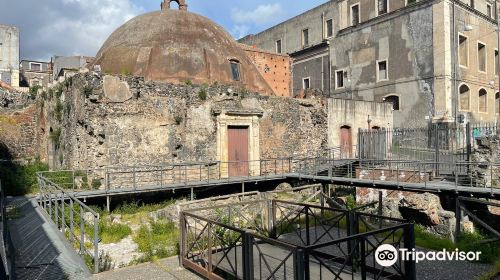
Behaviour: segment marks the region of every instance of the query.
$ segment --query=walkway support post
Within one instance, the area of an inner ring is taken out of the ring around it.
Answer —
[[[415,247],[415,245],[414,224],[407,224],[404,228],[404,246],[407,250],[411,252]],[[405,279],[410,280],[416,280],[416,272],[415,261],[413,260],[406,260],[404,261],[405,273]]]
[[[254,273],[253,260],[253,238],[252,234],[248,232],[244,232],[243,235],[243,248],[242,252],[243,258],[243,279],[246,280],[253,280],[254,278],[253,271]]]
[[[455,201],[455,216],[456,220],[455,229],[455,233],[454,238],[455,236],[455,242],[457,241],[459,236],[461,232],[461,223],[462,213],[461,208],[460,197],[458,196],[456,196]]]
[[[309,264],[305,262],[304,251],[303,249],[297,249],[294,254],[294,272],[295,276],[294,279],[299,280],[304,280],[305,278],[305,266],[308,266]]]

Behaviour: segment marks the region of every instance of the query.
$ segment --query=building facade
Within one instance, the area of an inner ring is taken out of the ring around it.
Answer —
[[[27,60],[21,60],[20,67],[20,86],[25,87],[40,86],[46,89],[53,80],[52,71],[52,63],[50,62],[35,61]]]
[[[4,25],[0,25],[0,80],[4,82],[13,87],[19,87],[19,68],[20,46],[19,39],[20,33],[18,27]]]
[[[268,51],[287,53],[293,58],[292,67],[293,79],[292,90],[295,94],[302,89],[313,88],[322,90],[331,97],[349,99],[392,103],[394,112],[394,125],[420,127],[431,121],[440,122],[450,122],[463,119],[479,122],[496,122],[500,109],[500,97],[498,93],[498,48],[495,19],[497,8],[494,2],[486,0],[424,0],[420,1],[400,0],[334,0],[326,3],[258,34],[241,38],[240,43],[253,45]]]

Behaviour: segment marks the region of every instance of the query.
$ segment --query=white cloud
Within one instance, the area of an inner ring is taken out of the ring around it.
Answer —
[[[244,11],[240,9],[233,9],[231,18],[235,22],[239,24],[248,23],[259,25],[264,25],[274,21],[282,15],[284,11],[280,3],[276,3],[272,4],[268,4],[260,5],[255,9],[251,11]]]
[[[239,39],[249,34],[250,28],[248,25],[236,25],[232,27],[231,33],[234,38]]]
[[[8,24],[19,26],[21,30],[21,56],[25,59],[43,59],[48,60],[53,55],[87,55],[94,56],[109,35],[118,27],[128,20],[139,14],[144,12],[144,9],[135,5],[129,0],[23,0],[19,1],[12,1],[8,4],[9,8],[0,10],[0,17]],[[30,11],[38,11],[38,13],[30,13],[26,17],[18,15],[26,14],[23,10],[26,6],[30,6]]]

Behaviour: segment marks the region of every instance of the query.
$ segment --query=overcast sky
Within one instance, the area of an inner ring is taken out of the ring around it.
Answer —
[[[161,0],[4,0],[0,9],[0,24],[14,25],[19,27],[21,31],[21,59],[48,60],[54,55],[83,55],[94,56],[107,37],[119,26],[136,15],[151,11],[159,10]],[[186,0],[190,11],[203,15],[222,25],[237,39],[249,34],[258,32],[327,1],[326,0]]]

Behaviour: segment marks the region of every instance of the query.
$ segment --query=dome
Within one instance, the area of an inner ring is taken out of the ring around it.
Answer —
[[[119,74],[130,74],[143,77],[147,80],[174,83],[182,83],[189,81],[198,84],[215,82],[243,87],[250,90],[266,94],[272,94],[272,90],[260,74],[246,53],[228,33],[220,26],[205,17],[189,12],[182,5],[181,10],[164,9],[160,11],[144,14],[132,19],[113,32],[101,48],[96,56],[95,65],[100,65],[102,71],[106,73]]]

